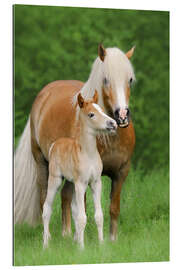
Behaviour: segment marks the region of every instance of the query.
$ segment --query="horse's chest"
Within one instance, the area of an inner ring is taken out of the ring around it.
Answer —
[[[113,140],[113,137],[109,143],[108,142],[101,145],[100,144],[99,150],[100,154],[103,164],[103,171],[105,172],[110,170],[111,171],[115,171],[119,170],[122,165],[122,164],[126,163],[129,158],[130,154],[129,155],[129,150],[127,146],[120,143],[120,141],[115,138]]]
[[[119,170],[122,164],[126,163],[128,159],[128,154],[125,148],[122,147],[122,148],[112,150],[112,149],[108,151],[108,149],[104,151],[101,157],[102,158],[103,166],[104,170],[108,169],[115,170]]]

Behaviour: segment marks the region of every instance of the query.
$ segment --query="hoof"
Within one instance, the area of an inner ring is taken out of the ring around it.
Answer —
[[[77,241],[77,235],[78,234],[74,233],[74,238],[73,236],[74,241]]]
[[[117,237],[113,234],[110,234],[110,240],[114,242],[115,240],[116,242]]]
[[[79,248],[82,252],[84,249],[84,243],[78,243],[79,244]]]
[[[46,249],[48,247],[48,243],[51,238],[51,236],[49,232],[47,235],[44,235],[43,240],[43,249]]]
[[[62,236],[65,237],[70,237],[71,235],[71,231],[62,231]]]
[[[48,243],[43,243],[43,248],[44,250],[48,248]]]
[[[99,242],[101,244],[105,243],[104,242],[104,239],[100,239]]]

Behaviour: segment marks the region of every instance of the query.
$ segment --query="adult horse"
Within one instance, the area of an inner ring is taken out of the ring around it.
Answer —
[[[77,127],[76,114],[76,98],[79,90],[84,98],[90,98],[94,95],[94,90],[97,89],[99,96],[99,104],[107,114],[115,119],[118,125],[116,136],[100,137],[97,141],[97,146],[103,162],[103,173],[109,176],[112,181],[111,188],[110,219],[110,236],[111,240],[115,240],[117,236],[117,230],[118,218],[120,211],[120,195],[123,183],[128,174],[130,166],[130,161],[133,151],[135,143],[135,135],[132,121],[130,117],[129,105],[130,87],[135,77],[132,66],[129,60],[134,53],[134,47],[125,54],[117,48],[110,48],[104,49],[103,45],[99,45],[98,50],[98,56],[93,65],[89,78],[85,84],[79,81],[56,81],[45,86],[34,101],[30,115],[16,152],[15,161],[15,223],[19,223],[26,222],[33,225],[38,221],[41,216],[41,210],[46,197],[48,180],[48,162],[49,150],[53,142],[61,137],[75,137]],[[66,181],[61,193],[62,197],[62,231],[63,235],[71,233],[71,218],[70,209],[73,191],[72,184]]]

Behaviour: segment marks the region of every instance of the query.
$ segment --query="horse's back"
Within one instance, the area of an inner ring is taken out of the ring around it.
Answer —
[[[58,80],[50,83],[43,88],[38,95],[35,100],[32,107],[31,116],[31,129],[33,138],[41,149],[47,160],[48,158],[48,152],[51,145],[57,138],[62,137],[68,137],[72,136],[72,129],[73,123],[75,119],[75,109],[73,105],[73,98],[76,93],[82,88],[83,84],[82,82],[73,80]]]

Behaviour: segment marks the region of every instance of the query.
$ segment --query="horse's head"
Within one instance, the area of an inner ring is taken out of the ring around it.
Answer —
[[[119,127],[127,127],[129,123],[130,119],[129,102],[130,92],[130,88],[132,84],[135,79],[135,77],[132,66],[129,60],[134,52],[134,47],[125,54],[117,48],[110,48],[106,49],[101,45],[99,45],[98,52],[102,70],[101,74],[102,84],[102,96],[104,107],[108,113],[114,117]]]
[[[116,121],[114,120],[104,113],[100,106],[96,103],[98,103],[98,93],[95,89],[95,93],[93,97],[93,98],[86,100],[85,101],[81,94],[82,93],[79,93],[78,98],[78,102],[80,109],[81,116],[83,117],[84,122],[95,134],[99,132],[102,132],[115,133],[117,126]]]

